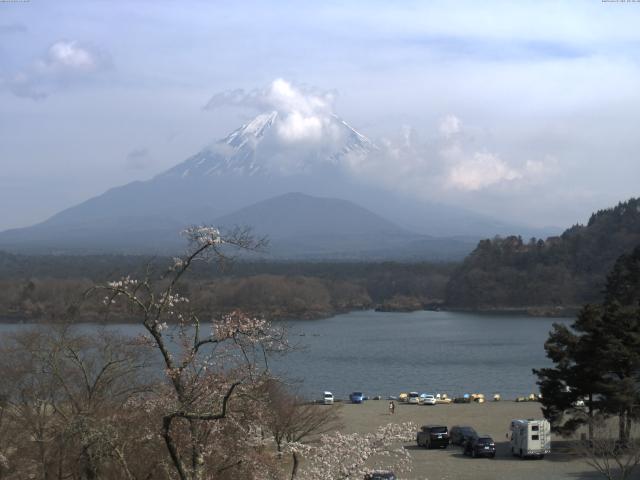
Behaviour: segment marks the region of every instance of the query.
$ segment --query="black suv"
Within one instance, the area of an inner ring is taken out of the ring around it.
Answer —
[[[490,436],[482,435],[471,438],[463,446],[465,455],[469,455],[475,458],[482,456],[492,458],[494,458],[496,454],[496,449],[494,441]]]
[[[446,448],[449,444],[449,435],[447,426],[435,425],[427,425],[422,427],[418,433],[416,438],[418,446],[423,446],[426,448]]]
[[[396,480],[396,478],[393,472],[389,471],[375,471],[365,475],[364,479],[367,480]]]
[[[464,445],[465,442],[470,439],[478,436],[477,432],[472,427],[468,426],[462,426],[456,425],[451,428],[449,432],[451,444],[454,445]]]

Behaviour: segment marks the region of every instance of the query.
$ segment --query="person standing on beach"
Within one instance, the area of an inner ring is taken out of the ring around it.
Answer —
[[[390,414],[394,414],[395,412],[395,404],[393,400],[389,402],[389,410]]]

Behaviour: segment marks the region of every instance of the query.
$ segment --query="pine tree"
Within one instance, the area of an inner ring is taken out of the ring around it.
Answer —
[[[619,417],[619,441],[627,445],[632,422],[640,417],[640,245],[631,254],[620,256],[608,277],[603,305],[585,305],[570,328],[556,324],[545,345],[547,356],[554,362],[554,367],[535,370],[542,395],[543,413],[557,432],[570,433],[585,424],[589,425],[589,437],[592,437],[591,425],[595,413]],[[580,406],[584,401],[586,410]]]

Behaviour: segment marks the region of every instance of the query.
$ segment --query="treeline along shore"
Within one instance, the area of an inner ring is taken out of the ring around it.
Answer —
[[[378,308],[415,310],[443,299],[447,281],[456,265],[447,263],[363,263],[245,262],[239,261],[221,270],[214,265],[200,263],[194,267],[191,277],[182,287],[197,307],[210,315],[220,314],[237,309],[272,319],[299,319],[322,318],[349,311]],[[0,253],[0,317],[7,321],[57,321],[74,314],[87,321],[104,321],[107,308],[96,298],[83,299],[82,294],[96,282],[112,280],[128,275],[135,279],[149,275],[157,277],[164,273],[159,267],[170,263],[169,259],[127,256],[26,256]],[[128,314],[109,308],[109,321],[128,322]]]
[[[631,199],[593,214],[586,225],[574,225],[558,236],[541,239],[512,236],[482,240],[471,254],[459,263],[425,262],[370,262],[238,261],[222,269],[202,262],[196,265],[189,280],[183,287],[199,308],[211,315],[238,309],[272,319],[298,319],[321,318],[348,311],[373,308],[384,311],[410,311],[428,308],[495,312],[502,311],[554,316],[573,315],[582,304],[600,301],[607,273],[619,256],[631,252],[640,242],[640,199]],[[96,300],[82,300],[82,293],[95,283],[127,276],[142,278],[146,275],[163,276],[161,268],[171,262],[166,257],[118,255],[18,255],[0,252],[0,317],[6,321],[54,321],[76,314],[86,321],[102,321],[107,310]],[[128,313],[110,311],[110,320],[127,321]]]

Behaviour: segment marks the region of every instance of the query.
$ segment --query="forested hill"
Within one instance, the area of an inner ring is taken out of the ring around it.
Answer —
[[[633,198],[612,208],[601,210],[593,214],[586,225],[576,225],[568,229],[560,237],[550,237],[545,240],[533,238],[527,241],[515,236],[481,241],[476,248],[454,272],[448,283],[446,291],[446,304],[451,307],[478,309],[523,308],[569,308],[600,300],[607,273],[619,256],[630,251],[640,243],[640,198]]]

